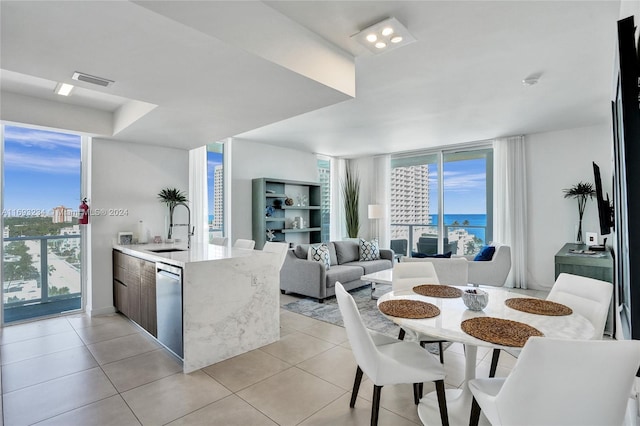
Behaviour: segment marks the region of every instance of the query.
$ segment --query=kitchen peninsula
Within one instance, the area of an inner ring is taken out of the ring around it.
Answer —
[[[195,245],[190,249],[171,245],[146,244],[142,245],[114,245],[113,264],[114,304],[118,310],[138,324],[162,343],[162,324],[168,322],[161,312],[168,296],[164,296],[156,307],[156,291],[162,291],[160,287],[156,288],[156,276],[160,277],[163,269],[182,268],[182,291],[174,292],[169,303],[181,310],[178,297],[182,296],[182,315],[178,314],[176,322],[182,319],[182,339],[179,350],[165,344],[172,351],[183,358],[183,372],[188,373],[279,340],[279,263],[274,253],[204,244]]]

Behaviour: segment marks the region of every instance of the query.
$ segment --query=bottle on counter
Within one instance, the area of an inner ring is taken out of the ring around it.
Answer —
[[[143,221],[141,219],[138,224],[138,243],[141,244],[145,244],[148,242],[147,239],[147,231]]]

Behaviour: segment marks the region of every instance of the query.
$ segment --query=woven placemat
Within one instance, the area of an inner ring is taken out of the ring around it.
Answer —
[[[554,302],[540,299],[530,298],[513,298],[505,300],[506,306],[519,311],[535,314],[550,316],[564,316],[572,314],[572,309],[564,305]]]
[[[544,336],[539,330],[526,324],[514,321],[490,317],[477,317],[466,320],[461,323],[462,330],[466,333],[481,340],[500,345],[514,347],[523,347],[529,337],[534,336]]]
[[[420,301],[405,299],[400,299],[396,300],[390,300],[382,302],[378,305],[380,311],[385,314],[388,315],[401,318],[416,319],[420,319],[436,317],[440,314],[440,309],[432,304]]]
[[[413,287],[413,291],[418,294],[425,296],[433,297],[448,298],[456,298],[462,296],[462,290],[457,288],[445,285],[435,285],[427,284]]]

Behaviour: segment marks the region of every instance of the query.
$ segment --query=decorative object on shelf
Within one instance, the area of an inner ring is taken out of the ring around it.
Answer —
[[[341,184],[342,193],[344,202],[346,226],[348,237],[353,238],[357,238],[360,226],[359,221],[359,202],[360,180],[357,170],[352,170],[349,162],[345,167],[345,177]]]
[[[301,206],[307,206],[308,204],[308,196],[306,195],[301,195],[300,200],[301,198]]]
[[[578,200],[579,222],[577,232],[576,242],[581,243],[583,242],[582,231],[582,222],[587,199],[595,197],[595,189],[591,183],[580,182],[570,188],[564,189],[564,198],[575,198]]]
[[[274,208],[279,209],[282,207],[282,200],[280,199],[275,199],[274,198],[273,203]]]
[[[271,229],[267,229],[266,234],[267,239],[271,242],[272,241],[274,240],[275,236],[275,234],[273,230]]]
[[[265,192],[267,193],[265,194],[275,194],[275,192],[276,191],[267,189]]]
[[[302,205],[301,196],[298,194],[296,197],[296,206],[300,206]]]
[[[292,224],[291,229],[298,229],[298,223],[295,219],[293,222],[292,220],[291,226]]]
[[[288,206],[293,206],[294,202],[295,201],[291,198],[287,197],[285,200],[285,205]]]
[[[272,206],[267,206],[265,209],[265,216],[267,217],[271,217],[275,211],[274,207]]]
[[[305,222],[303,218],[298,216],[299,217],[295,217],[294,222],[295,225],[294,228],[299,229],[304,229],[305,227]]]
[[[164,188],[158,193],[158,197],[160,201],[166,204],[169,209],[169,220],[168,239],[171,240],[172,238],[173,222],[173,212],[175,207],[180,203],[184,203],[188,201],[186,195],[181,191],[176,188]]]

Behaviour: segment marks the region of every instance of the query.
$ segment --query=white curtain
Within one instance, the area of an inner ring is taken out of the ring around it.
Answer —
[[[330,240],[333,241],[342,240],[345,235],[346,237],[345,220],[341,187],[341,183],[344,179],[345,173],[346,160],[337,158],[331,158],[330,163],[331,172],[330,185],[331,200],[330,215]]]
[[[189,153],[189,197],[191,212],[191,220],[192,226],[195,226],[195,233],[191,240],[195,244],[208,242],[208,205],[207,170],[207,150],[206,145],[202,147],[190,150]]]
[[[527,288],[526,282],[527,272],[527,254],[526,250],[527,238],[526,168],[524,136],[516,136],[494,140],[493,144],[494,150],[494,241],[511,246],[512,265],[511,272],[508,277],[505,286],[519,288]]]
[[[390,199],[391,189],[390,176],[391,170],[390,165],[391,155],[382,155],[373,158],[373,186],[371,189],[371,204],[376,204],[384,206],[385,212],[382,219],[371,220],[373,229],[371,233],[372,236],[378,236],[380,247],[385,248],[390,248]]]

